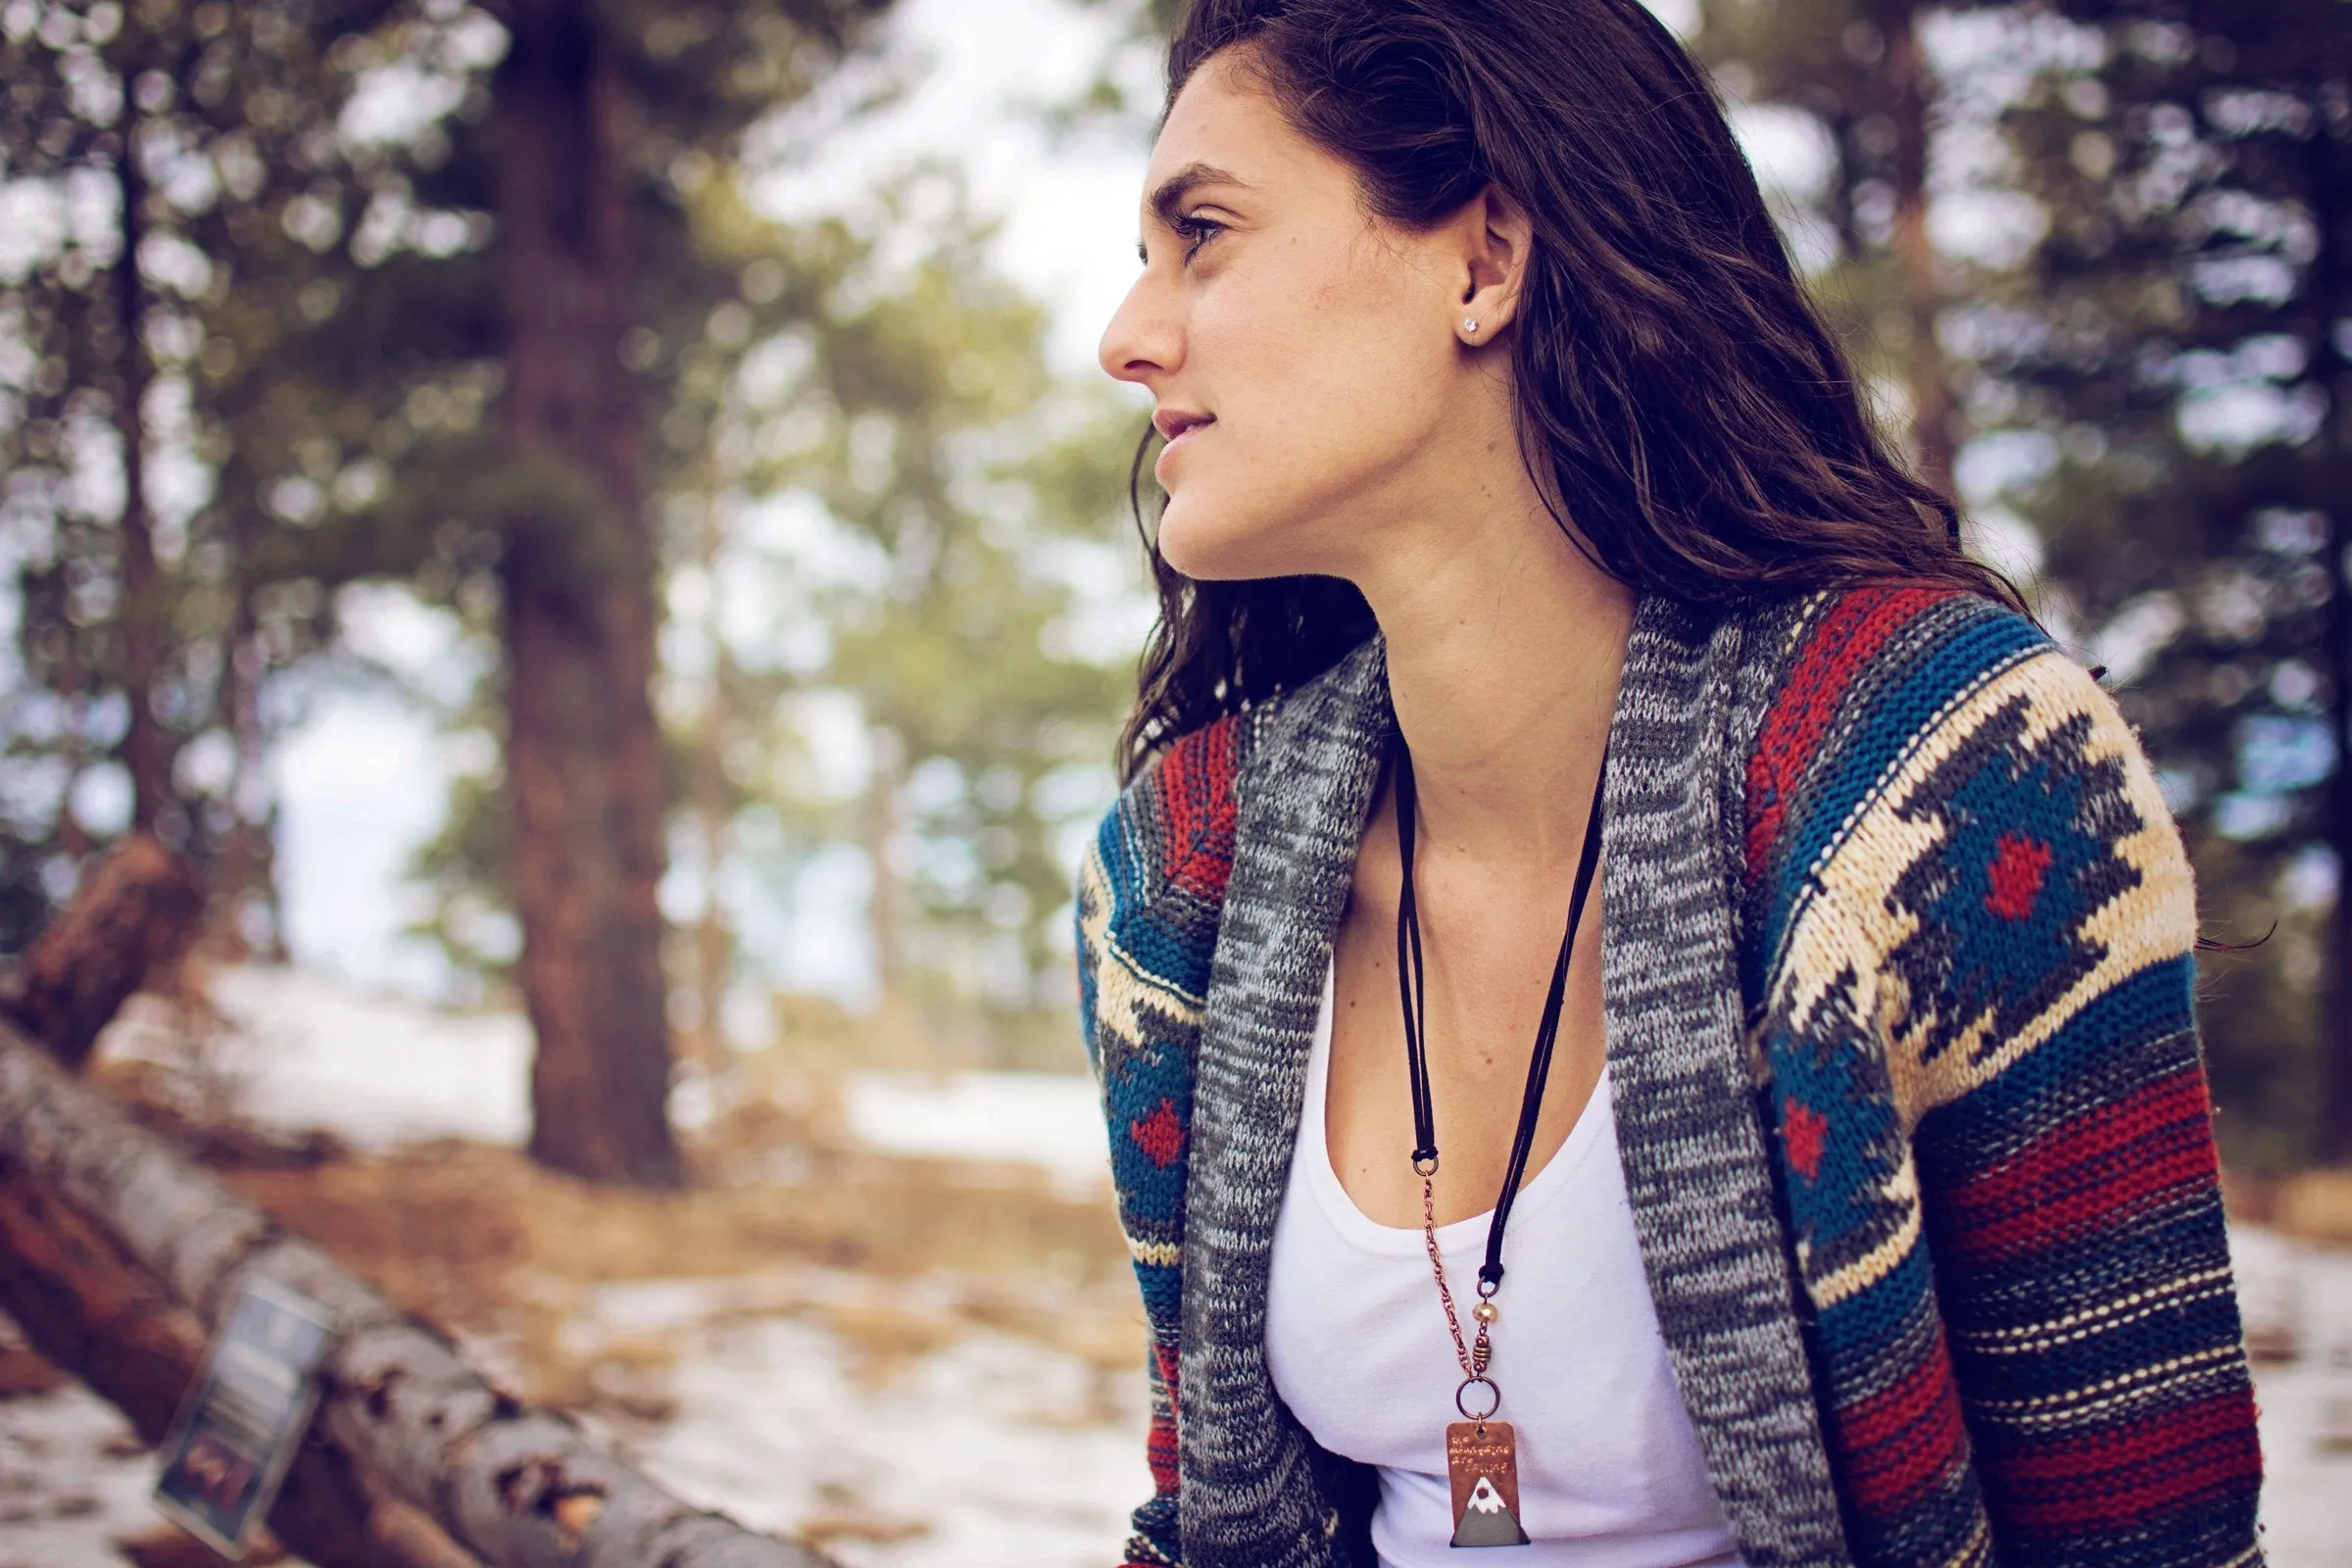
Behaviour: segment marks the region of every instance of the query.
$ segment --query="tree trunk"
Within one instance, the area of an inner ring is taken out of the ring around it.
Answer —
[[[162,1441],[202,1359],[204,1329],[100,1229],[26,1175],[26,1161],[0,1156],[0,1304],[40,1354],[118,1407],[150,1446]],[[196,933],[203,900],[187,867],[151,838],[131,834],[87,878],[63,915],[37,938],[21,966],[10,974],[6,1011],[67,1067],[78,1069],[99,1030],[141,985]],[[415,1508],[373,1495],[338,1450],[313,1443],[299,1451],[269,1518],[280,1541],[321,1568],[466,1568],[472,1562]]]
[[[232,564],[231,620],[222,638],[219,710],[234,745],[234,761],[226,800],[227,821],[220,839],[214,882],[210,940],[225,957],[282,958],[283,950],[270,836],[270,789],[266,736],[261,711],[261,689],[269,668],[268,651],[259,626],[251,564],[259,518],[241,507],[231,514],[227,532]]]
[[[904,897],[895,853],[899,830],[899,793],[904,781],[906,748],[899,732],[887,724],[869,724],[868,735],[872,760],[867,787],[865,830],[871,873],[868,918],[877,992],[877,1013],[887,1034],[905,1023],[907,1010]]]
[[[138,261],[146,187],[136,160],[136,116],[126,119],[116,168],[122,250],[114,268],[118,374],[114,413],[122,452],[123,503],[119,528],[119,601],[121,676],[128,710],[122,755],[133,787],[132,829],[176,839],[178,824],[166,822],[172,801],[169,750],[153,705],[160,684],[165,608],[162,600],[144,482],[143,400],[151,377],[143,336],[144,295]]]
[[[662,866],[665,759],[650,694],[655,653],[654,544],[643,500],[640,414],[633,379],[617,356],[629,316],[628,170],[619,132],[622,80],[596,8],[565,0],[516,0],[503,12],[511,42],[497,78],[499,270],[508,334],[503,416],[525,491],[506,518],[503,573],[513,891],[523,937],[518,976],[536,1036],[531,1154],[544,1164],[592,1179],[669,1188],[682,1176],[665,1112],[671,1059],[657,888]]]
[[[250,591],[240,586],[223,649],[220,701],[236,753],[227,797],[227,822],[220,843],[214,893],[215,911],[211,941],[228,958],[276,957],[281,953],[268,835],[270,791],[266,743],[259,710],[260,685],[267,667],[267,655],[256,629]]]
[[[1886,109],[1895,128],[1893,178],[1895,204],[1893,243],[1901,268],[1910,340],[1906,358],[1916,455],[1921,477],[1950,495],[1956,450],[1955,410],[1936,330],[1942,296],[1927,223],[1932,73],[1918,35],[1916,0],[1901,0],[1885,8]]]
[[[2331,1163],[2352,1164],[2352,351],[2340,323],[2352,317],[2352,122],[2341,109],[2346,95],[2352,95],[2352,43],[2339,25],[2312,42],[2319,55],[2313,98],[2325,106],[2334,94],[2339,113],[2323,116],[2309,143],[2311,208],[2320,239],[2309,287],[2315,306],[2306,342],[2313,356],[2312,374],[2328,395],[2330,410],[2311,459],[2323,466],[2317,499],[2329,517],[2328,560],[2331,591],[2328,664],[2337,759],[2329,792],[2338,885],[2331,924],[2331,997],[2321,1022],[2325,1091],[2319,1153]]]
[[[723,539],[718,501],[722,481],[715,463],[707,464],[696,558],[706,580],[705,628],[710,664],[709,689],[696,755],[694,796],[704,872],[704,901],[695,931],[696,1054],[706,1069],[714,1071],[725,1057],[724,1009],[732,949],[718,883],[732,837],[725,758],[734,719],[731,705],[733,670],[724,628],[719,556]]]
[[[293,1237],[44,1054],[42,1046],[0,1021],[0,1302],[40,1351],[121,1407],[151,1444],[164,1432],[198,1362],[204,1332],[220,1328],[247,1277],[266,1276],[321,1303],[343,1336],[322,1374],[321,1405],[270,1522],[284,1543],[323,1568],[463,1568],[463,1549],[503,1568],[826,1568],[824,1558],[692,1509],[588,1444],[569,1423],[523,1407],[473,1373],[440,1335],[397,1310],[309,1243]],[[135,887],[96,877],[81,891],[68,917],[89,931],[133,926],[150,906]],[[109,972],[116,1005],[144,978],[131,970]]]
[[[78,878],[85,873],[92,846],[87,830],[74,812],[73,786],[79,778],[86,762],[90,706],[79,629],[62,615],[54,687],[65,703],[66,724],[61,746],[67,786],[59,801],[54,839],[60,852],[71,861]]]
[[[72,903],[29,946],[0,998],[0,1014],[13,1018],[71,1070],[80,1071],[104,1026],[151,974],[177,957],[197,933],[205,902],[193,870],[150,836],[126,835],[87,877]]]
[[[2323,1099],[2318,1154],[2332,1163],[2352,1163],[2352,583],[2347,582],[2346,551],[2352,549],[2352,519],[2343,514],[2352,498],[2344,498],[2331,508],[2327,549],[2331,591],[2328,615],[2327,656],[2337,760],[2328,788],[2329,835],[2337,865],[2337,886],[2329,932],[2328,995],[2319,1019]]]

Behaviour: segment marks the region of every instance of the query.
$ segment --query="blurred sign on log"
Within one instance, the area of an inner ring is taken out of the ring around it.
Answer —
[[[212,1348],[169,1441],[154,1499],[163,1511],[225,1557],[240,1559],[271,1503],[318,1402],[317,1374],[335,1339],[333,1324],[318,1304],[264,1278],[248,1278]]]

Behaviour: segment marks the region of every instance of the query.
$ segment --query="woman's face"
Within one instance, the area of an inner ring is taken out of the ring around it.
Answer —
[[[1490,433],[1477,423],[1494,379],[1466,349],[1463,319],[1474,308],[1476,216],[1422,233],[1399,230],[1364,211],[1352,170],[1292,129],[1255,76],[1227,50],[1196,71],[1173,105],[1150,162],[1143,213],[1144,271],[1104,332],[1099,357],[1107,373],[1149,389],[1165,446],[1155,471],[1169,498],[1157,538],[1168,563],[1199,580],[1311,573],[1352,576],[1387,522],[1427,514],[1445,480],[1443,453]]]

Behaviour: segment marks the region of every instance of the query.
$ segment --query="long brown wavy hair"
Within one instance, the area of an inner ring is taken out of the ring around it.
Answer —
[[[1195,0],[1170,45],[1167,105],[1208,57],[1237,46],[1298,131],[1353,168],[1368,211],[1398,226],[1426,231],[1493,184],[1526,209],[1534,236],[1510,348],[1523,461],[1600,567],[1637,591],[1706,603],[1879,578],[1946,583],[2019,605],[2007,580],[1962,552],[1956,506],[1893,456],[1866,414],[1851,366],[1806,293],[1702,69],[1638,0]],[[1320,576],[1211,583],[1184,577],[1158,554],[1141,493],[1152,433],[1137,449],[1129,489],[1156,580],[1161,612],[1141,660],[1139,701],[1122,733],[1118,762],[1129,777],[1175,736],[1320,673],[1375,629],[1370,609],[1351,583]]]

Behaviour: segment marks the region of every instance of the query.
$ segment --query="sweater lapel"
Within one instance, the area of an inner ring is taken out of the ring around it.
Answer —
[[[1383,644],[1376,635],[1328,673],[1274,707],[1237,788],[1240,814],[1235,858],[1214,954],[1198,1057],[1187,1194],[1179,1425],[1183,1547],[1188,1568],[1308,1568],[1329,1562],[1336,1518],[1311,1476],[1310,1444],[1275,1394],[1264,1358],[1264,1320],[1270,1251],[1303,1102],[1304,1078],[1321,989],[1391,727]]]
[[[1639,606],[1613,718],[1603,844],[1603,980],[1617,1130],[1632,1208],[1664,1338],[1713,1483],[1750,1568],[1840,1568],[1849,1562],[1828,1466],[1745,1042],[1737,961],[1739,766],[1774,675],[1778,614],[1722,617],[1653,596]],[[1235,862],[1221,918],[1199,1049],[1187,1189],[1179,1425],[1183,1548],[1188,1568],[1318,1568],[1333,1561],[1334,1513],[1314,1478],[1316,1450],[1274,1393],[1263,1350],[1270,1249],[1296,1141],[1319,994],[1392,724],[1383,644],[1377,636],[1268,713],[1241,781]]]
[[[1796,1297],[1745,1040],[1734,926],[1740,886],[1738,768],[1768,692],[1781,613],[1719,615],[1652,597],[1638,610],[1612,727],[1603,848],[1603,989],[1618,1138],[1630,1201],[1662,1332],[1713,1483],[1749,1568],[1826,1568],[1849,1563],[1794,1304]]]

